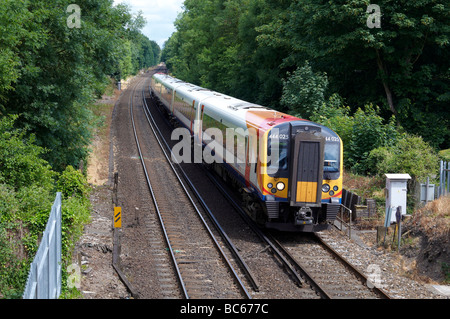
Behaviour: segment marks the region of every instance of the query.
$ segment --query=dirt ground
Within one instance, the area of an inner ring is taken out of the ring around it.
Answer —
[[[90,198],[93,208],[91,224],[85,226],[84,234],[76,246],[74,262],[81,266],[81,285],[79,289],[84,299],[116,299],[131,298],[129,293],[112,266],[113,233],[112,222],[113,207],[112,196],[112,186],[110,180],[110,151],[111,121],[115,105],[122,91],[116,90],[113,96],[103,96],[102,100],[97,101],[99,105],[97,111],[104,119],[104,124],[97,133],[92,145],[92,151],[87,168],[88,182],[93,186]]]

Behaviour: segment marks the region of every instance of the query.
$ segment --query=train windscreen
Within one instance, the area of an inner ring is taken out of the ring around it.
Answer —
[[[324,172],[337,172],[339,171],[340,149],[340,144],[338,143],[326,143],[325,146],[324,170]]]
[[[290,135],[290,129],[289,125],[281,125],[271,130],[269,134],[268,140],[267,155],[268,156],[267,171],[268,175],[272,176],[281,177],[288,177],[289,165],[289,151],[290,145],[289,141]]]

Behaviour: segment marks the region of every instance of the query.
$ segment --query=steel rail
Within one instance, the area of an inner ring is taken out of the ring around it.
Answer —
[[[133,97],[136,90],[137,85],[136,85],[130,97],[130,114],[135,138],[140,160],[142,165],[149,190],[151,194],[152,200],[156,210],[159,219],[166,243],[168,247],[174,266],[176,270],[178,279],[184,295],[186,299],[190,299],[184,282],[182,278],[180,270],[176,261],[175,255],[170,242],[158,204],[153,189],[152,185],[150,181],[142,153],[135,125],[133,111]]]
[[[156,125],[152,123],[148,115],[145,107],[143,107],[146,118],[153,133],[168,163],[171,167],[180,184],[185,192],[191,203],[193,207],[197,213],[207,231],[228,267],[231,271],[240,289],[241,289],[248,299],[252,299],[251,295],[250,295],[242,281],[239,277],[236,271],[230,262],[228,258],[218,242],[200,211],[194,201],[182,180],[172,163],[161,141],[162,135],[160,140],[156,131],[159,130]],[[142,91],[142,96],[144,104],[148,107],[145,97],[145,87]],[[149,114],[153,121],[154,121],[153,117]]]
[[[368,284],[370,281],[360,270],[355,267],[344,257],[329,245],[320,237],[316,234],[314,234],[319,243],[329,252],[335,257],[346,267],[357,276],[358,279],[371,290],[380,297],[384,299],[393,299],[387,292],[382,289],[377,287],[372,283],[373,288],[369,288]]]
[[[180,164],[175,159],[175,163],[186,181],[213,223],[217,230],[221,235],[227,245],[238,262],[241,266],[247,278],[255,291],[258,292],[259,290],[259,285],[258,281],[246,263],[236,247],[233,243],[220,224],[214,215],[197,189],[189,178],[187,174]],[[153,116],[151,113],[147,103],[144,98],[145,105],[150,118],[159,134],[161,137],[163,136],[157,125]],[[170,146],[164,138],[162,138],[162,141],[165,145],[167,150],[171,150]]]
[[[292,261],[291,256],[285,255],[269,237],[261,231],[249,217],[243,209],[235,201],[228,193],[228,192],[217,180],[211,173],[207,171],[206,173],[213,183],[218,187],[221,192],[228,200],[244,220],[247,223],[263,242],[265,242],[282,262],[292,275],[296,283],[302,288],[303,283],[302,279],[300,275],[295,269],[295,268],[299,269],[298,263]],[[290,258],[291,262],[288,260]]]
[[[332,299],[332,295],[323,288],[313,277],[307,270],[306,267],[301,264],[296,258],[291,255],[281,243],[270,234],[268,236],[272,242],[276,245],[278,249],[284,253],[292,264],[296,266],[304,279],[323,299]]]
[[[325,299],[331,299],[333,298],[331,293],[326,291],[309,273],[304,266],[300,263],[285,249],[281,243],[270,234],[264,234],[254,223],[245,212],[235,201],[213,175],[208,172],[210,177],[216,185],[229,200],[230,202],[237,210],[246,221],[248,221],[250,227],[266,242],[270,242],[273,244],[269,244],[277,247],[275,251],[278,255],[281,251],[286,257],[299,271],[305,280],[314,290],[318,292],[321,297]],[[367,286],[369,279],[330,246],[321,238],[315,234],[314,234],[320,244],[350,270]],[[375,287],[373,288],[366,287],[383,299],[392,299],[384,290],[373,285]]]

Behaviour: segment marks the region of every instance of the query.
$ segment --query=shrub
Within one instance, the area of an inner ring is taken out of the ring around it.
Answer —
[[[388,123],[384,124],[384,120],[379,114],[379,108],[371,105],[367,105],[364,111],[359,108],[353,117],[353,123],[351,139],[347,146],[347,150],[345,155],[347,155],[347,165],[351,167],[356,173],[366,173],[371,169],[367,165],[366,161],[371,151],[379,147],[388,146],[395,144],[400,134],[397,129],[395,123],[395,117],[392,117]]]
[[[14,123],[18,116],[12,116],[10,117],[5,117],[0,120],[0,172],[3,181],[17,189],[25,186],[36,185],[49,189],[53,188],[54,178],[57,174],[51,170],[51,166],[41,157],[44,153],[44,149],[34,144],[35,140],[34,136],[26,137],[24,130],[17,130],[13,129]]]
[[[305,65],[295,70],[292,74],[288,72],[287,76],[288,80],[282,80],[283,84],[283,91],[281,99],[281,104],[288,107],[290,114],[308,119],[316,113],[320,112],[325,101],[324,94],[328,84],[328,80],[325,73],[314,73],[308,61],[306,61]]]
[[[67,281],[68,275],[66,270],[71,261],[71,255],[74,245],[82,234],[84,225],[90,221],[90,202],[88,197],[90,190],[89,186],[85,177],[81,172],[69,165],[61,174],[57,183],[58,190],[62,193],[64,199],[62,206],[62,253],[63,257],[62,278],[62,296],[67,296],[70,292],[67,286]]]
[[[55,197],[55,186],[63,193],[64,198],[62,206],[62,250],[64,262],[70,260],[74,243],[82,232],[84,223],[88,222],[90,214],[89,187],[83,174],[70,166],[60,175],[56,186],[55,178],[58,174],[53,172],[46,161],[40,158],[44,150],[34,144],[34,139],[25,137],[24,131],[12,129],[16,117],[5,117],[0,120],[0,298],[20,298],[25,285],[30,264],[37,250],[40,237],[46,226],[53,201]],[[68,277],[63,266],[63,278]]]
[[[20,298],[21,295],[26,282],[29,267],[24,262],[17,253],[17,248],[13,239],[11,229],[13,229],[16,225],[9,223],[4,223],[0,222],[0,298]]]
[[[67,285],[67,280],[69,276],[67,272],[67,268],[72,262],[72,254],[75,244],[83,233],[84,225],[90,223],[90,213],[91,205],[89,199],[85,197],[74,196],[64,200],[62,206],[62,290],[61,292],[62,298],[67,298],[71,292]]]
[[[375,175],[382,175],[386,173],[409,173],[413,179],[418,181],[422,181],[431,175],[437,174],[438,170],[438,156],[432,147],[420,137],[406,134],[394,145],[387,147],[380,147],[371,151],[366,162],[366,166],[370,168],[370,172]]]
[[[359,108],[353,116],[349,115],[350,111],[348,107],[343,106],[342,99],[335,93],[324,105],[320,113],[315,113],[312,120],[322,124],[332,129],[341,137],[344,147],[344,164],[347,168],[351,168],[353,172],[360,174],[364,174],[370,171],[373,167],[367,165],[369,162],[367,160],[371,151],[377,148],[381,147],[394,145],[402,134],[402,128],[396,126],[395,119],[393,115],[387,124],[379,114],[379,108],[371,105],[366,105],[364,110]]]
[[[446,149],[439,151],[439,157],[444,161],[450,161],[450,149]]]
[[[66,168],[60,176],[57,184],[58,190],[63,194],[64,198],[68,198],[72,196],[84,197],[88,195],[90,190],[85,176],[79,171],[74,169],[73,167],[69,165]]]

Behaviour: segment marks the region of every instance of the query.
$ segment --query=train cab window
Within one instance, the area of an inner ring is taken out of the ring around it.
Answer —
[[[324,176],[323,174],[324,179],[333,180],[339,178],[340,174],[340,143],[332,142],[325,143],[324,158]]]
[[[282,170],[287,170],[288,166],[288,141],[281,141],[277,143],[275,142],[269,144],[268,150],[270,158],[272,157],[272,153],[275,157],[274,160],[270,160],[268,164],[268,174],[276,174],[279,170],[284,171]]]
[[[340,147],[339,143],[326,143],[325,148],[324,170],[324,172],[338,172],[339,170],[340,151]]]
[[[289,166],[288,168],[289,162],[288,163],[289,153],[289,126],[285,126],[278,129],[274,129],[269,133],[268,142],[267,157],[268,155],[267,172],[269,175],[281,177],[287,177]]]

